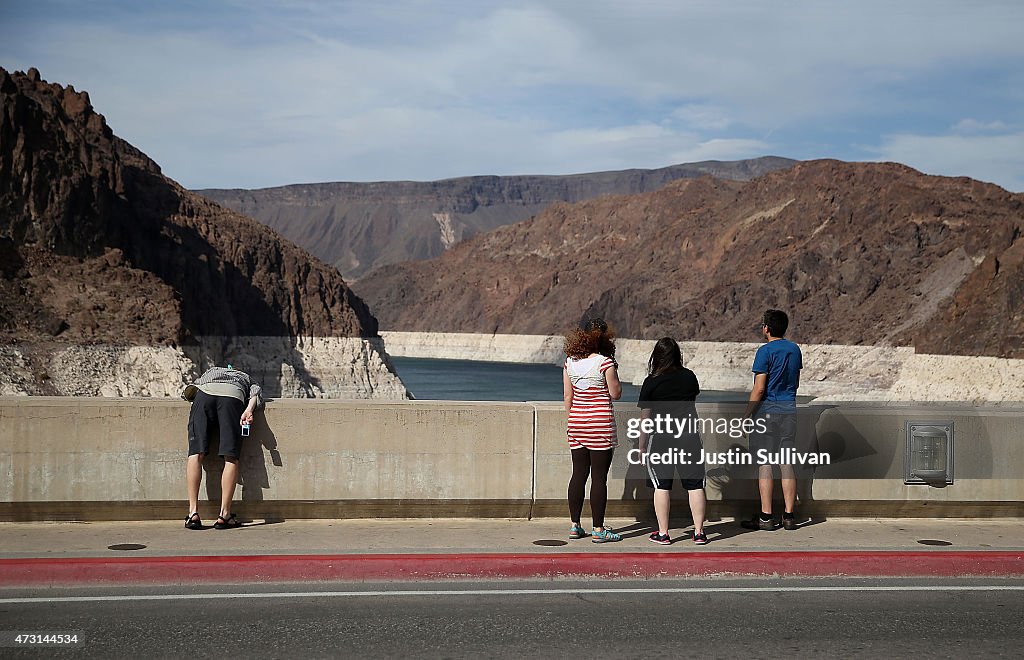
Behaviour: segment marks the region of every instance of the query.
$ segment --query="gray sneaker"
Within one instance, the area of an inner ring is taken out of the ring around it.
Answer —
[[[761,519],[759,515],[755,515],[751,520],[742,520],[740,524],[745,529],[772,531],[777,529],[778,525],[774,518],[766,521]]]

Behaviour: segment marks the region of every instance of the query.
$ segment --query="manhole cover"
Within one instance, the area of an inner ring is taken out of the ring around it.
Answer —
[[[543,546],[551,546],[549,547],[562,546],[567,545],[567,541],[561,540],[545,539],[537,540],[533,542],[534,545]]]
[[[953,545],[952,542],[942,540],[928,539],[925,539],[916,541],[920,544],[932,546],[949,546]]]
[[[108,546],[109,550],[126,551],[140,550],[147,547],[146,545],[134,543],[124,543],[122,544],[116,544]]]

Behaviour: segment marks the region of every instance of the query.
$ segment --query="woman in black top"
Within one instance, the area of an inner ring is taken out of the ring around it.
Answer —
[[[649,360],[649,373],[642,386],[638,403],[643,418],[662,419],[662,433],[642,434],[639,447],[647,460],[648,485],[654,489],[654,504],[659,529],[649,537],[652,542],[667,545],[671,543],[668,528],[671,499],[671,490],[675,475],[679,476],[683,486],[688,492],[689,503],[694,523],[694,542],[698,545],[707,544],[707,539],[703,529],[706,505],[704,464],[700,463],[702,447],[699,432],[688,421],[696,418],[695,400],[700,391],[699,384],[694,373],[682,365],[679,343],[669,337],[664,337],[657,342]],[[653,454],[660,458],[668,457],[670,462],[650,460]],[[671,427],[664,421],[671,417]]]

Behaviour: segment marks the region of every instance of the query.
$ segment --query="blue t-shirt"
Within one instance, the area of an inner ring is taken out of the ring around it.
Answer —
[[[800,371],[802,367],[802,356],[799,347],[794,343],[785,339],[778,339],[767,342],[757,349],[752,367],[752,373],[767,373],[767,388],[765,402],[795,402],[799,381]]]

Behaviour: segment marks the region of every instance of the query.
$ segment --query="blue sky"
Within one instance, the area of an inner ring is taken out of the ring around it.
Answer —
[[[632,2],[489,2],[485,0],[355,2],[65,2],[1,0],[0,5],[0,66],[17,71],[36,66],[46,80],[89,90],[93,104],[117,133],[161,163],[165,173],[188,187],[262,187],[314,181],[428,180],[475,174],[555,174],[664,165],[708,159],[735,159],[770,154],[802,159],[895,160],[934,174],[970,176],[1024,192],[1024,2],[893,1],[889,2],[636,0]]]

